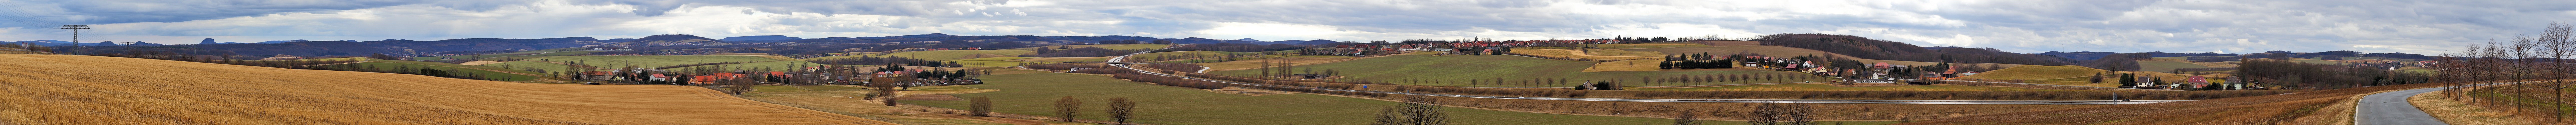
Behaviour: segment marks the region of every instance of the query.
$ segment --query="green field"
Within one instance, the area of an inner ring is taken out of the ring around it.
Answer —
[[[983,76],[992,84],[962,86],[983,89],[997,89],[1001,91],[952,95],[962,98],[983,97],[992,98],[996,113],[1048,116],[1053,115],[1052,101],[1070,95],[1084,102],[1080,119],[1106,120],[1101,110],[1106,108],[1106,99],[1116,97],[1129,98],[1138,103],[1132,123],[1174,125],[1197,124],[1225,125],[1244,124],[1263,124],[1346,125],[1369,124],[1381,107],[1394,107],[1398,102],[1308,94],[1287,94],[1256,96],[1215,93],[1208,90],[1163,86],[1112,79],[1105,76],[1079,75],[1056,73],[1000,75]],[[1483,110],[1451,107],[1444,109],[1450,117],[1449,123],[1459,125],[1613,125],[1670,124],[1673,120],[1660,118],[1572,115]],[[925,106],[966,110],[968,101],[944,101],[921,100],[899,102]],[[1702,121],[1722,125],[1743,124],[1738,121]],[[1885,121],[1864,121],[1845,124],[1893,124]]]
[[[2105,70],[2096,69],[2078,66],[2019,66],[1980,73],[1975,75],[1960,77],[1963,78],[1979,78],[2001,80],[2023,79],[2028,80],[2051,79],[2075,77],[2088,76],[2107,71]]]
[[[801,69],[805,67],[812,67],[826,65],[802,61],[770,61],[768,62],[761,62],[747,63],[731,64],[711,65],[684,67],[664,69],[664,70],[677,71],[689,70],[690,68],[711,67],[722,67],[726,70],[768,71],[789,71]],[[837,65],[840,66],[874,66],[872,65]]]
[[[1981,86],[1945,85],[1914,85],[1892,86],[1854,87],[1839,87],[1823,84],[1776,84],[1774,85],[1757,85],[1735,86],[1707,87],[1679,88],[1636,88],[1630,90],[1653,91],[2083,91],[2079,90],[2038,89],[2009,87]]]
[[[991,58],[981,58],[971,59],[953,60],[948,62],[954,63],[958,63],[965,66],[982,67],[999,67],[1018,66],[1022,63],[1049,63],[1072,62],[1103,62],[1110,57],[993,57]]]
[[[1069,48],[1097,47],[1105,49],[1116,50],[1126,50],[1149,49],[1158,49],[1171,46],[1167,44],[1097,44],[1093,45],[1062,45],[1024,48],[1004,49],[1000,50],[1027,50],[1032,51],[1040,49],[1052,49],[1060,47]]]
[[[364,68],[371,67],[378,70],[399,71],[419,71],[419,69],[435,69],[445,71],[452,75],[456,75],[475,74],[501,81],[526,81],[539,78],[542,76],[531,76],[481,70],[467,68],[447,67],[432,66],[428,65],[407,63],[379,62],[364,62],[358,63],[318,66],[319,67],[330,67],[343,66]],[[505,71],[515,71],[513,70],[502,70]]]
[[[2158,72],[2164,72],[2173,73],[2172,70],[2182,68],[2212,68],[2205,66],[2185,62],[2175,61],[2136,61],[2140,67],[2139,71]]]
[[[971,57],[1008,57],[1032,53],[1035,51],[1021,50],[938,50],[934,51],[915,51],[899,52],[883,54],[862,54],[854,55],[814,58],[804,59],[807,60],[833,59],[844,58],[869,57],[900,57],[936,61],[943,61],[967,59],[973,59]]]
[[[1327,69],[1337,70],[1343,76],[1342,80],[1367,80],[1400,84],[1421,85],[1513,87],[1560,87],[1552,84],[1522,84],[1518,82],[1535,78],[1565,78],[1570,82],[1595,81],[1635,81],[1650,76],[1660,79],[1665,77],[1736,74],[1768,74],[1782,77],[1771,80],[1754,80],[1708,83],[1645,83],[1629,82],[1624,86],[1658,86],[1769,83],[1816,81],[1833,81],[1830,79],[1794,72],[1747,69],[1700,69],[1653,71],[1629,71],[1579,72],[1600,62],[1555,60],[1503,55],[1470,56],[1464,55],[1396,55],[1329,63],[1295,66],[1298,74],[1308,68],[1319,73]],[[1256,76],[1261,73],[1257,70],[1244,70],[1212,71],[1210,73],[1237,76]],[[1490,81],[1500,78],[1510,83],[1497,85]],[[1471,84],[1470,80],[1479,80],[1482,84]]]
[[[742,62],[746,63],[778,61],[784,61],[773,56],[678,56],[564,56],[548,57],[528,59],[526,60],[534,60],[556,62],[566,62],[568,63],[577,62],[581,65],[585,65],[603,68],[621,68],[627,66],[635,66],[641,68],[657,68],[667,66],[710,63],[725,62]]]
[[[433,61],[451,61],[447,59],[439,59],[442,58],[464,59],[475,58],[483,58],[482,60],[516,59],[533,58],[552,56],[564,56],[602,52],[604,51],[591,51],[585,48],[561,48],[557,49],[551,49],[527,51],[493,54],[471,55],[448,56],[426,57],[414,57],[414,59]]]
[[[531,61],[512,61],[510,62],[505,62],[489,64],[484,64],[483,66],[501,67],[511,69],[519,69],[528,68],[548,70],[566,70],[569,65],[560,64],[543,62]],[[551,71],[554,72],[564,72],[562,71]]]

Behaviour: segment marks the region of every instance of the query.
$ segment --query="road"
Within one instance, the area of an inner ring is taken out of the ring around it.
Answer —
[[[2406,101],[2410,97],[2421,94],[2439,91],[2444,88],[2437,87],[2433,88],[2412,89],[2386,92],[2368,95],[2358,102],[2356,109],[2354,121],[2356,125],[2439,125],[2446,124]],[[2507,83],[2473,84],[2469,86],[2503,84]]]
[[[1801,100],[1779,99],[1630,99],[1608,98],[1561,98],[1539,97],[1515,97],[1437,94],[1354,90],[1347,90],[1275,85],[1243,83],[1238,82],[1204,79],[1166,74],[1155,72],[1138,72],[1140,73],[1196,80],[1252,86],[1264,86],[1286,88],[1305,88],[1314,90],[1375,93],[1402,95],[1437,96],[1472,98],[1505,99],[1556,100],[1591,101],[1649,102],[1724,102],[1747,103],[1854,103],[1877,104],[2054,104],[2138,104],[2185,101],[2195,101],[2193,100],[2082,100],[2064,101],[2042,100]],[[1122,62],[1125,57],[1152,52],[1148,51],[1114,57],[1104,62]],[[1140,70],[1126,65],[1128,64],[1110,63],[1110,65],[1133,70]]]

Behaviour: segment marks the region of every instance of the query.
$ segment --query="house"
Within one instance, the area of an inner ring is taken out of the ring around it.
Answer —
[[[669,79],[669,77],[668,77],[663,74],[651,74],[649,78],[649,80],[654,81],[668,81]]]

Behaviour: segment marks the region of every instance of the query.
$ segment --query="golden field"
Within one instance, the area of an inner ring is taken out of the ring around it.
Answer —
[[[457,79],[401,74],[287,69],[144,59],[88,56],[0,54],[0,75],[0,112],[0,124],[514,124],[893,124],[880,121],[740,99],[699,87],[659,85],[587,85],[518,83]]]

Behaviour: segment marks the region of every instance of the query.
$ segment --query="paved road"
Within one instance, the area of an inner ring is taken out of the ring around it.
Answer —
[[[1437,94],[1352,90],[1347,90],[1275,85],[1243,83],[1238,82],[1204,79],[1166,74],[1155,72],[1138,72],[1141,73],[1187,79],[1253,86],[1265,86],[1287,88],[1305,88],[1314,90],[1377,93],[1407,95],[1436,96],[1475,98],[1506,99],[1557,100],[1594,101],[1652,102],[1728,102],[1751,103],[1858,103],[1881,104],[2138,104],[2168,102],[2189,101],[2195,100],[2074,100],[2070,101],[2058,100],[1801,100],[1779,99],[1630,99],[1608,98],[1560,98],[1538,97],[1515,97]],[[1148,52],[1139,52],[1132,54],[1115,57],[1107,60],[1106,62],[1122,62],[1125,57]],[[1115,63],[1108,63],[1114,66],[1133,69],[1125,64]]]
[[[2355,124],[2360,125],[2442,125],[2446,124],[2406,101],[2410,97],[2421,94],[2439,91],[2443,88],[2429,88],[2402,90],[2366,95],[2359,103],[2357,107]],[[2505,84],[2505,83],[2476,84],[2483,85]]]

